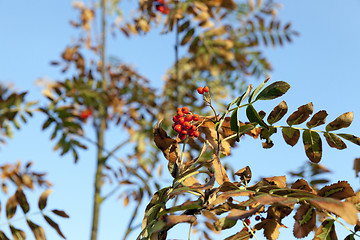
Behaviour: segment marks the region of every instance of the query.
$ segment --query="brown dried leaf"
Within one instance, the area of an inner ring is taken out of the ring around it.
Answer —
[[[291,189],[297,189],[306,191],[311,193],[316,194],[315,190],[303,179],[298,179],[293,185],[292,183]]]
[[[322,210],[327,210],[327,211],[335,214],[340,217],[348,223],[352,225],[356,224],[358,220],[357,211],[356,207],[351,203],[349,202],[342,202],[336,199],[330,198],[317,198],[319,199],[314,199],[308,200],[310,204],[311,204],[321,211]]]
[[[246,240],[250,239],[251,233],[250,233],[247,231],[241,231],[237,233],[224,239],[225,240]]]
[[[284,127],[282,130],[282,134],[285,141],[285,142],[291,146],[295,146],[298,141],[300,136],[300,131],[297,129],[289,127]]]
[[[301,204],[301,205],[298,209],[294,217],[295,221],[294,229],[293,230],[294,236],[297,238],[301,238],[305,237],[312,231],[315,226],[316,220],[316,216],[315,209],[309,205]]]
[[[341,200],[346,198],[355,196],[355,194],[352,188],[348,182],[344,181],[340,181],[337,183],[335,183],[328,186],[324,186],[323,188],[318,191],[318,195],[322,197],[328,197],[335,198]]]
[[[47,199],[49,195],[52,191],[53,190],[47,189],[49,190],[45,190],[41,195],[39,198],[38,205],[40,210],[42,210],[46,207],[47,203]]]
[[[353,120],[353,114],[352,112],[348,112],[341,115],[333,121],[329,123],[326,127],[326,131],[332,131],[337,130],[342,128],[346,128],[350,126]]]
[[[326,140],[330,147],[335,148],[341,150],[347,148],[347,146],[336,134],[328,132],[325,132],[324,135],[326,139]]]
[[[18,203],[17,200],[15,193],[14,195],[13,195],[7,200],[6,207],[6,213],[7,219],[10,219],[15,215]]]
[[[0,239],[5,240],[10,240],[5,234],[3,231],[0,231]]]
[[[310,101],[310,103],[303,105],[298,108],[298,110],[293,113],[288,117],[287,122],[290,126],[300,124],[307,120],[309,116],[313,113],[313,105]]]
[[[322,142],[320,136],[317,132],[309,130],[304,130],[303,135],[303,142],[305,149],[306,154],[307,156],[312,162],[317,163],[321,160],[322,154]]]
[[[26,239],[26,235],[24,231],[21,230],[14,227],[14,226],[11,225],[9,226],[14,239],[15,240],[24,240]]]
[[[59,225],[55,222],[49,217],[45,215],[43,215],[47,223],[56,230],[56,231],[62,238],[66,239],[66,238],[61,231]]]
[[[61,217],[65,218],[69,218],[69,214],[68,216],[64,211],[55,209],[51,210],[53,213]]]
[[[272,125],[273,124],[277,122],[287,113],[288,109],[287,105],[285,101],[282,101],[279,105],[275,107],[269,115],[267,119],[268,123]]]
[[[313,128],[319,126],[323,124],[325,124],[326,117],[328,116],[327,112],[324,110],[322,110],[313,115],[313,116],[309,122],[307,122],[306,126],[309,128]]]
[[[239,170],[234,174],[241,177],[240,178],[241,180],[246,182],[250,182],[252,175],[251,170],[249,166],[247,166]]]
[[[350,197],[346,199],[346,201],[351,203],[355,205],[359,212],[360,210],[360,191],[356,192],[355,196]]]
[[[359,175],[358,173],[360,172],[360,158],[355,158],[357,159],[354,159],[353,169],[355,170],[356,177],[360,176]]]
[[[222,185],[224,182],[228,182],[229,180],[229,178],[219,158],[214,154],[213,153],[214,162],[213,160],[213,165],[214,167],[216,180],[219,185]]]
[[[273,177],[266,178],[262,179],[273,185],[275,185],[280,188],[285,188],[286,186],[286,177],[284,176],[275,176]]]
[[[21,189],[18,189],[15,194],[17,201],[25,214],[30,210],[30,207],[28,202],[24,193]]]
[[[44,229],[40,226],[32,222],[31,220],[27,219],[27,223],[28,225],[31,229],[34,235],[36,240],[46,240],[45,233]]]

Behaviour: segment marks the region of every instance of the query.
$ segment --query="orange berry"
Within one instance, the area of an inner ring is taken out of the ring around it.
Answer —
[[[92,111],[89,109],[81,111],[80,115],[80,119],[81,117],[84,121],[85,120],[92,115]]]
[[[182,112],[182,109],[181,108],[177,108],[177,112]]]
[[[185,121],[186,121],[190,122],[193,118],[193,116],[189,114],[187,116],[186,114]]]
[[[189,111],[188,107],[183,107],[182,110],[183,113],[185,114],[189,113]]]
[[[204,92],[204,91],[203,87],[199,87],[197,90],[197,91],[199,94],[203,94]]]
[[[173,122],[177,122],[179,118],[178,117],[176,114],[173,118]]]
[[[177,116],[178,118],[183,116],[184,115],[183,112],[178,112]]]
[[[182,128],[183,127],[179,124],[177,124],[174,128],[175,131],[179,133],[181,132]]]
[[[209,92],[209,90],[208,86],[205,86],[203,89],[204,92]]]
[[[198,114],[194,114],[192,118],[192,120],[197,121],[198,121],[200,117],[199,116]]]
[[[197,127],[194,125],[192,125],[191,128],[193,131],[197,130]]]
[[[183,130],[182,129],[181,134],[186,135],[187,134],[187,130]]]
[[[199,137],[200,134],[199,131],[195,130],[197,131],[194,131],[193,135],[196,137]]]
[[[182,125],[184,129],[188,129],[192,126],[191,125],[190,123],[186,121],[186,123],[185,121],[183,125]]]
[[[182,125],[185,121],[184,117],[181,117],[178,119],[178,123]]]

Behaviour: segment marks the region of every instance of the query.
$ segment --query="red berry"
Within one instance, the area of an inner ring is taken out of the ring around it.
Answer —
[[[193,131],[197,130],[197,127],[194,125],[192,125],[191,128]]]
[[[203,89],[204,92],[209,92],[209,89],[206,85]]]
[[[194,136],[194,132],[191,128],[188,132],[189,137],[190,136]]]
[[[184,140],[186,137],[187,136],[183,134],[179,134],[179,138],[182,140]]]
[[[196,137],[199,137],[200,134],[199,131],[195,130],[197,131],[194,131],[193,135]]]
[[[178,113],[183,111],[182,110],[181,108],[177,108],[177,111]]]
[[[177,116],[178,118],[183,116],[184,114],[182,112],[178,112]]]
[[[198,121],[200,117],[198,116],[200,115],[194,114],[192,120],[197,121]]]
[[[84,121],[85,120],[92,115],[92,111],[89,109],[85,110],[83,110],[80,114],[80,119],[81,117]]]
[[[175,131],[179,133],[181,132],[182,128],[183,127],[179,124],[177,124],[174,128]]]
[[[250,223],[250,219],[245,219],[244,222],[245,224],[249,225]]]
[[[185,121],[183,125],[182,125],[184,129],[188,129],[192,126],[191,125],[190,123],[186,121],[186,123]]]
[[[175,129],[175,126],[178,124],[174,123],[173,122],[172,129],[176,130]]]
[[[181,117],[178,119],[178,123],[182,125],[185,121],[184,117]]]
[[[181,134],[186,135],[188,133],[187,130],[183,130],[182,129]]]
[[[173,117],[173,121],[176,122],[179,120],[178,116],[176,115]]]
[[[203,87],[199,87],[197,90],[197,91],[199,94],[203,94],[204,92],[204,91]]]
[[[259,221],[260,220],[260,216],[258,214],[255,218],[256,221]]]
[[[189,114],[187,116],[186,114],[185,121],[186,121],[190,122],[193,118],[193,116]]]
[[[183,113],[185,114],[189,113],[189,111],[188,107],[183,107],[182,110]]]

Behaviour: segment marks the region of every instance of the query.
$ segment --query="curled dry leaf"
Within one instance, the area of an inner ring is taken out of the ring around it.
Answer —
[[[286,186],[286,177],[284,176],[275,176],[273,177],[266,178],[262,179],[269,183],[275,185],[280,188],[285,188]]]
[[[336,220],[330,219],[326,219],[328,220],[323,221],[319,228],[316,230],[315,235],[313,240],[319,240],[328,239],[333,240],[338,239],[336,234],[334,222]]]
[[[52,191],[53,190],[48,189],[50,190],[45,190],[41,195],[39,198],[38,205],[40,210],[42,210],[46,207],[47,203],[47,199],[49,195]]]
[[[335,183],[324,187],[318,191],[318,195],[322,197],[328,197],[335,198],[341,200],[346,198],[355,196],[355,194],[352,188],[348,182],[344,181],[340,181],[337,183]]]
[[[213,153],[213,157],[214,159],[213,164],[215,172],[216,181],[217,181],[219,185],[223,184],[224,182],[228,182],[229,180],[229,178],[219,158],[214,154]]]
[[[291,189],[297,189],[309,192],[313,194],[316,194],[315,190],[308,184],[308,182],[303,179],[298,179],[293,185],[292,183]]]
[[[244,182],[250,182],[252,175],[252,174],[251,170],[249,166],[247,166],[239,170],[234,174],[241,177],[239,178]]]
[[[326,123],[325,122],[325,121],[328,114],[327,113],[325,110],[321,110],[315,114],[314,115],[309,122],[307,122],[306,126],[309,128],[313,128],[319,126]]]
[[[293,233],[296,238],[301,238],[305,237],[312,231],[315,226],[316,220],[316,216],[315,209],[311,206],[305,204],[301,204],[301,205],[298,209],[294,217],[295,221],[294,230],[293,228]]]

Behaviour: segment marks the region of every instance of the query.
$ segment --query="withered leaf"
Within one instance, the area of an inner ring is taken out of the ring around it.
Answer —
[[[213,157],[214,159],[213,164],[215,172],[216,181],[217,181],[219,185],[221,185],[225,182],[229,181],[229,179],[225,169],[224,168],[219,158],[214,154],[213,153]]]
[[[270,183],[271,184],[275,185],[280,188],[285,188],[286,186],[286,177],[284,176],[276,176],[272,177],[262,179]]]
[[[237,233],[224,239],[225,240],[246,240],[250,239],[251,233],[250,233],[247,231],[241,231]]]
[[[300,137],[300,131],[297,129],[290,127],[286,127],[282,128],[282,134],[285,141],[285,142],[291,146],[295,146],[298,141]]]
[[[290,88],[290,85],[287,83],[283,81],[278,81],[271,84],[261,91],[257,97],[256,96],[256,100],[269,100],[274,99],[281,96],[287,92]]]
[[[18,189],[15,194],[17,201],[25,214],[30,210],[30,207],[28,202],[27,201],[26,197],[24,193],[21,189]]]
[[[49,217],[45,215],[43,215],[46,221],[51,227],[55,229],[55,230],[62,238],[66,239],[66,238],[62,232],[61,231],[59,225],[55,222]]]
[[[64,211],[55,209],[51,210],[53,213],[61,217],[65,218],[69,218],[69,214],[68,216]]]
[[[305,151],[307,156],[312,162],[317,163],[321,160],[322,154],[322,142],[320,136],[317,132],[309,130],[304,130],[303,135],[303,141],[305,149]]]
[[[189,29],[189,30],[183,38],[181,42],[181,45],[184,45],[189,42],[194,34],[195,30],[196,29],[193,28]]]
[[[47,199],[49,195],[52,191],[53,190],[47,189],[49,190],[45,190],[41,195],[39,198],[38,205],[40,210],[42,210],[46,207],[47,203]]]
[[[274,240],[278,239],[279,233],[279,229],[281,226],[278,222],[273,219],[267,219],[256,225],[257,230],[259,227],[259,229],[263,228],[264,230],[264,236],[269,240]]]
[[[342,128],[346,128],[350,126],[353,120],[353,114],[352,112],[348,112],[341,115],[333,121],[329,123],[326,127],[326,131],[332,131],[337,130]]]
[[[336,234],[334,222],[336,220],[330,219],[326,219],[328,220],[323,221],[319,228],[316,230],[315,235],[313,240],[337,240],[337,236]]]
[[[314,194],[316,193],[312,187],[303,179],[299,179],[294,183],[292,184],[291,189],[297,189],[306,191]]]
[[[9,240],[9,239],[2,230],[1,232],[0,230],[0,239],[5,240]]]
[[[342,150],[348,147],[347,146],[336,134],[328,132],[325,132],[324,135],[325,138],[330,147],[335,148],[341,150]]]
[[[346,199],[346,201],[351,203],[355,205],[359,212],[360,210],[360,191],[356,192],[355,196],[350,197]]]
[[[27,219],[27,223],[30,228],[32,231],[34,235],[36,240],[46,240],[45,233],[44,229],[40,226],[32,222],[31,220]]]
[[[293,232],[295,237],[297,238],[301,238],[305,237],[312,231],[315,226],[316,220],[316,216],[315,209],[309,205],[301,204],[301,205],[298,209],[294,217],[295,221]]]
[[[360,172],[360,158],[355,158],[354,160],[353,169],[355,170],[355,174],[357,178],[359,175],[358,173]]]
[[[24,240],[26,239],[26,235],[25,232],[19,229],[18,229],[11,225],[9,225],[11,232],[13,236],[14,240]]]
[[[318,195],[322,197],[328,197],[335,198],[341,200],[350,197],[355,196],[355,194],[352,188],[348,182],[344,181],[340,181],[337,183],[335,183],[324,187],[318,191]]]
[[[298,110],[293,113],[288,117],[287,122],[290,126],[300,124],[307,120],[309,116],[313,113],[313,105],[310,101],[310,103],[303,105],[298,108]]]
[[[357,211],[355,205],[349,202],[342,202],[339,200],[332,198],[318,198],[314,199],[308,200],[310,204],[311,204],[315,207],[321,211],[323,210],[327,210],[327,211],[335,214],[340,217],[348,223],[352,225],[356,224],[358,220]]]
[[[357,145],[360,145],[360,138],[356,136],[349,134],[336,134],[339,136]]]
[[[191,215],[165,215],[157,221],[151,232],[152,234],[161,231],[165,231],[180,223],[193,223],[196,221],[196,217]]]
[[[325,124],[326,117],[328,116],[327,112],[324,110],[322,110],[313,115],[313,116],[309,122],[307,122],[306,126],[309,128],[313,128],[319,126],[323,124]]]
[[[13,195],[7,200],[6,207],[6,213],[7,219],[10,219],[15,215],[18,203],[17,200],[15,193],[14,195]]]
[[[268,123],[271,125],[277,122],[287,113],[288,109],[287,105],[285,101],[282,101],[280,104],[275,107],[269,115],[267,119]]]
[[[246,182],[250,182],[252,175],[251,170],[249,166],[247,166],[239,170],[234,174],[241,177],[240,178],[241,180]]]

